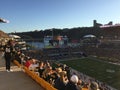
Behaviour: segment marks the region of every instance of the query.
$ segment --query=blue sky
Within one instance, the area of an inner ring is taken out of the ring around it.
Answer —
[[[105,24],[109,22],[109,21],[113,21],[114,24],[120,22],[120,10],[119,12],[120,6],[120,0],[0,0],[0,17],[3,18],[4,18],[10,21],[10,23],[0,23],[0,30],[2,30],[7,33],[14,32],[14,31],[19,32],[24,32],[38,30],[42,30],[54,28],[64,28],[83,27],[89,27],[93,25],[93,20],[95,19],[99,22],[103,24]]]

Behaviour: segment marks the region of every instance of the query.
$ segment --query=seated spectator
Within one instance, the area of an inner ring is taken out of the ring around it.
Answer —
[[[25,61],[25,65],[28,69],[29,67],[30,66],[32,62],[32,58],[28,58],[26,62]]]
[[[57,68],[53,69],[53,74],[52,72],[50,76],[51,78],[51,83],[54,87],[55,82],[59,77],[60,79],[60,73],[62,72],[62,68]]]
[[[19,51],[18,50],[15,54],[15,60],[17,60],[21,65],[21,52]]]
[[[45,70],[44,66],[44,62],[41,61],[39,64],[38,70],[40,78],[41,76],[42,78],[43,72]]]
[[[78,85],[79,80],[77,75],[72,75],[69,82],[67,84],[65,90],[82,90]]]
[[[61,71],[62,73],[62,68],[58,67],[60,68],[56,68],[56,72],[58,76],[59,78],[60,76]]]
[[[65,70],[67,73],[68,80],[70,80],[71,72],[71,71],[70,67],[66,66],[65,69]]]
[[[39,68],[39,64],[38,64],[36,59],[31,59],[30,62],[31,63],[28,68],[30,69],[28,70],[35,71],[36,73],[38,66]]]
[[[88,90],[100,90],[98,84],[95,82],[91,82],[89,85]]]
[[[47,66],[43,72],[43,76],[44,80],[48,81],[49,83],[50,81],[50,76],[53,72],[52,68],[53,67],[49,66],[48,67]]]
[[[66,85],[68,82],[67,75],[66,71],[62,71],[61,73],[60,71],[60,76],[55,82],[55,83],[54,87],[58,89],[59,90],[65,90]],[[68,88],[68,90],[69,90],[69,89]]]
[[[44,68],[46,68],[50,66],[51,66],[49,62],[47,61],[45,61],[44,64]]]

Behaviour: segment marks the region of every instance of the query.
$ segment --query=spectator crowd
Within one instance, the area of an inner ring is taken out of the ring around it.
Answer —
[[[64,64],[57,63],[47,60],[43,59],[39,54],[34,54],[31,55],[31,53],[22,51],[20,49],[16,48],[14,48],[11,55],[12,59],[11,57],[12,62],[13,60],[17,60],[18,62],[24,66],[26,66],[30,71],[34,71],[39,77],[44,79],[45,81],[49,83],[54,87],[59,90],[84,90],[83,88],[87,89],[88,90],[114,90],[112,89],[106,85],[102,83],[102,84],[98,81],[87,76],[81,73],[79,73],[74,70],[68,66]],[[31,56],[35,56],[37,55],[37,57],[39,56],[39,58],[37,58]]]

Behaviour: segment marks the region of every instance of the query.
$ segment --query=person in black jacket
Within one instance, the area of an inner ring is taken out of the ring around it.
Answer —
[[[65,90],[82,90],[77,84],[79,80],[77,75],[72,75],[69,82],[67,84]]]
[[[55,83],[54,87],[59,90],[65,90],[66,85],[68,82],[67,75],[66,71],[63,71],[58,74],[60,74],[60,78],[59,76],[55,81]],[[68,88],[68,90],[69,90],[69,89]]]
[[[13,70],[10,70],[10,66],[12,54],[13,48],[11,44],[11,41],[8,41],[4,48],[5,55],[4,53],[6,67],[6,71],[9,72]]]

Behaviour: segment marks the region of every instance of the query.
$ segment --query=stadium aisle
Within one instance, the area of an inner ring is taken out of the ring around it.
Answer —
[[[23,72],[22,72],[20,68],[19,68],[13,64],[12,63],[12,67],[11,67],[13,71],[14,72],[6,72],[5,68],[5,64],[4,59],[1,52],[0,53],[0,90],[45,90],[41,87],[40,86],[40,85],[36,83],[36,82]]]

